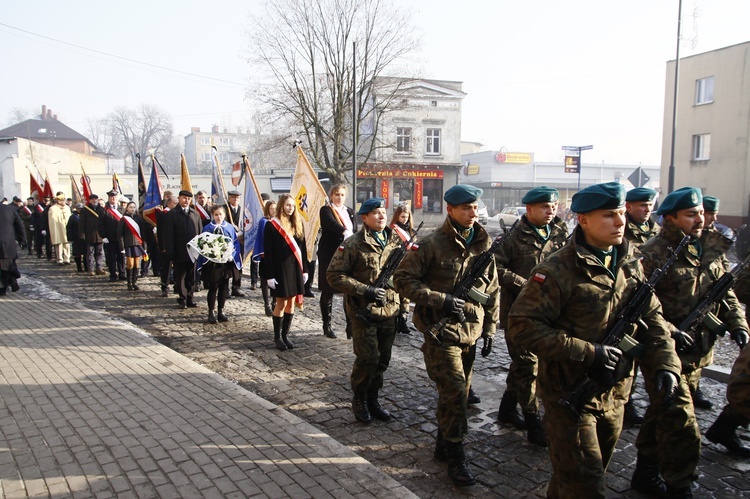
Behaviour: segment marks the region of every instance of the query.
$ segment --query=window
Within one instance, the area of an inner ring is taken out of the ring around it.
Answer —
[[[220,145],[224,146],[228,146],[229,144],[229,138],[220,138],[219,141],[220,141]]]
[[[203,136],[205,137],[201,137],[201,145],[210,145],[210,137],[209,137]]]
[[[438,104],[436,100],[432,100],[430,103],[431,106],[433,107],[437,107],[437,103]]]
[[[427,136],[426,145],[426,154],[432,154],[437,155],[441,153],[440,144],[440,129],[426,129]]]
[[[396,148],[397,152],[411,152],[411,136],[412,130],[411,128],[397,127],[397,141]]]
[[[366,200],[371,198],[376,197],[375,190],[376,186],[375,183],[375,179],[358,179],[356,187],[356,208],[355,212],[360,208],[362,203]]]
[[[393,185],[393,199],[394,205],[405,204],[411,206],[413,205],[412,200],[414,189],[414,179],[405,179],[395,178]]]
[[[697,105],[712,103],[714,99],[714,75],[706,78],[696,80],[696,84],[695,103]]]
[[[710,134],[703,134],[699,135],[693,135],[693,148],[692,161],[704,161],[710,159]]]
[[[221,161],[224,162],[228,162],[230,159],[229,154],[227,153],[223,153],[219,156],[221,156]]]
[[[210,153],[204,153],[206,152],[202,153],[201,158],[202,161],[206,161],[211,162],[212,160],[212,154]]]
[[[443,179],[423,179],[423,211],[430,213],[442,213],[443,191]]]

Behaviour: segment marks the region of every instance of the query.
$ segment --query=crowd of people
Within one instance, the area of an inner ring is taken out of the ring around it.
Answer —
[[[640,187],[627,192],[621,184],[613,182],[588,186],[574,194],[570,208],[579,221],[572,233],[557,215],[559,191],[544,186],[531,189],[523,198],[527,213],[494,241],[477,219],[481,189],[463,183],[446,190],[447,216],[443,224],[415,242],[414,220],[408,205],[397,206],[389,222],[385,198],[364,200],[356,213],[346,205],[347,187],[334,184],[320,213],[321,229],[317,246],[319,302],[325,336],[333,339],[333,295],[343,293],[347,338],[351,339],[355,358],[351,371],[352,413],[358,422],[390,421],[394,415],[380,402],[396,334],[411,332],[407,314],[413,304],[413,325],[425,335],[422,350],[427,371],[437,390],[435,459],[447,463],[447,473],[457,487],[476,484],[464,450],[468,430],[467,407],[472,401],[471,381],[476,352],[490,356],[499,324],[512,361],[496,419],[525,431],[530,444],[548,448],[553,470],[547,497],[605,497],[606,471],[625,421],[639,426],[637,464],[631,482],[632,488],[655,497],[691,497],[702,443],[695,410],[714,406],[700,390],[701,369],[712,363],[714,343],[726,334],[740,349],[727,389],[728,403],[705,436],[741,458],[750,457],[750,451],[737,436],[736,429],[750,422],[750,362],[748,324],[741,303],[750,303],[750,266],[735,275],[726,255],[733,243],[730,231],[718,224],[719,200],[688,186],[667,194],[654,214],[655,191]],[[207,291],[208,323],[227,322],[225,303],[230,296],[242,296],[243,243],[239,191],[229,191],[227,205],[211,205],[205,192],[180,191],[176,196],[168,191],[156,214],[155,227],[138,214],[136,205],[109,191],[106,202],[91,194],[86,205],[71,206],[62,194],[38,204],[34,199],[0,207],[0,295],[18,289],[17,247],[64,266],[75,260],[77,271],[127,281],[127,290],[138,291],[137,279],[151,271],[160,278],[163,297],[173,282],[179,308],[195,307],[196,277]],[[285,193],[276,202],[267,198],[251,260],[251,289],[260,286],[266,315],[272,318],[274,346],[282,351],[296,348],[291,336],[294,313],[302,308],[314,273],[296,200]],[[645,415],[640,415],[631,401],[638,370],[650,400]],[[736,280],[693,321],[693,312],[726,276]],[[627,323],[627,333],[611,342],[609,332],[632,309],[638,315]]]

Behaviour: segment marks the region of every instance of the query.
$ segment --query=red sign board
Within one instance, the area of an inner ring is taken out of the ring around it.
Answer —
[[[420,178],[415,179],[414,190],[414,194],[413,207],[416,209],[421,209],[423,206],[423,180]]]
[[[359,168],[357,172],[358,178],[378,177],[383,178],[413,178],[418,179],[422,178],[433,179],[443,179],[443,169],[415,170],[387,169],[376,169],[378,170],[363,169]]]
[[[382,179],[381,182],[381,190],[380,188],[381,197],[385,199],[385,207],[388,208],[389,192],[390,191],[389,186],[389,181],[386,179]]]

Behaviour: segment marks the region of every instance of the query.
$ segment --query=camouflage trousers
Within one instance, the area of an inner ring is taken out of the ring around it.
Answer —
[[[599,497],[604,498],[606,494],[606,471],[622,429],[624,410],[623,406],[604,412],[592,412],[584,411],[577,420],[571,412],[553,401],[545,400],[544,405],[545,413],[543,421],[549,441],[549,451],[553,472],[547,491],[547,498],[568,498],[575,497],[582,498]]]
[[[431,380],[436,383],[438,394],[438,404],[436,414],[438,427],[445,441],[454,442],[463,441],[468,432],[467,415],[466,417],[468,390],[471,384],[472,373],[476,350],[476,345],[466,346],[449,345],[445,343],[438,345],[430,336],[425,334],[425,341],[421,347],[424,357],[427,372]]]
[[[395,318],[390,318],[381,322],[373,322],[369,324],[358,318],[352,318],[352,339],[355,359],[351,375],[351,386],[355,396],[363,397],[377,393],[383,387],[383,375],[390,363],[392,348],[395,337]]]
[[[509,370],[506,380],[507,390],[516,395],[519,404],[523,412],[530,413],[536,413],[539,409],[536,392],[536,382],[538,370],[538,363],[536,355],[521,347],[506,333],[505,337],[507,348],[512,361]]]
[[[650,404],[645,414],[636,442],[638,453],[638,460],[644,464],[658,466],[662,476],[669,485],[676,488],[690,486],[695,478],[695,470],[700,457],[701,438],[695,415],[689,387],[690,378],[695,378],[690,374],[680,376],[680,383],[674,404],[666,411],[662,406],[662,393],[656,392],[655,377],[642,370],[646,389],[649,396]]]
[[[725,411],[729,412],[737,421],[746,424],[750,421],[750,348],[745,347],[740,353],[733,366],[727,388],[727,399],[729,403]]]

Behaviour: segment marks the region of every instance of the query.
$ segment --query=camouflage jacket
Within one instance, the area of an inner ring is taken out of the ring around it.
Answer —
[[[750,421],[750,404],[747,403],[750,398],[750,348],[747,347],[742,350],[734,363],[727,386],[726,394],[729,405],[725,410],[729,409],[730,413],[737,418],[738,422],[747,425]]]
[[[662,304],[665,319],[670,322],[670,329],[673,333],[678,330],[677,326],[698,304],[701,298],[724,273],[723,256],[732,244],[731,240],[715,231],[703,231],[700,240],[702,248],[702,254],[700,258],[685,250],[680,255],[672,268],[657,284],[655,292]],[[643,264],[647,277],[656,269],[662,266],[670,255],[669,248],[675,248],[684,236],[683,230],[666,220],[660,233],[639,248],[644,257]],[[703,345],[700,349],[680,354],[684,371],[689,372],[710,364],[713,358],[713,342],[715,338],[702,328],[695,342]],[[711,311],[725,323],[729,331],[742,327],[747,330],[748,326],[734,292],[730,290],[725,297],[729,309],[715,305]]]
[[[363,296],[367,287],[375,282],[380,272],[381,268],[386,262],[391,252],[399,247],[401,241],[397,234],[388,226],[384,229],[388,237],[385,247],[381,247],[367,227],[363,226],[361,230],[343,241],[334,254],[326,272],[327,281],[337,291],[346,293],[345,302],[345,312],[352,318],[365,309],[369,303]],[[375,319],[384,319],[398,315],[400,308],[399,296],[392,288],[386,288],[386,298],[383,307],[372,305],[371,310],[371,316]]]
[[[636,248],[658,234],[661,228],[651,217],[647,222],[649,227],[649,231],[644,231],[639,224],[633,222],[629,215],[627,217],[627,222],[625,228],[625,239],[629,241]]]
[[[542,241],[530,225],[525,213],[504,239],[502,245],[495,254],[498,276],[501,288],[499,320],[501,328],[506,328],[508,314],[513,302],[531,274],[532,269],[551,254],[559,249],[565,244],[568,234],[568,227],[559,217],[555,217],[550,226],[550,235],[546,241]]]
[[[570,242],[532,270],[532,276],[512,306],[509,317],[509,330],[513,340],[537,355],[539,359],[539,383],[541,395],[546,404],[555,403],[585,376],[584,362],[588,365],[594,358],[594,344],[602,340],[606,332],[644,277],[643,269],[639,261],[633,254],[634,248],[626,241],[617,247],[618,260],[612,275],[583,244],[584,238],[580,225],[574,231]],[[645,353],[639,360],[645,372],[667,370],[679,376],[680,364],[657,298],[653,297],[644,308],[642,317],[649,329],[638,330],[634,337],[647,346]],[[607,392],[587,402],[584,407],[590,410],[610,410],[625,404],[629,397],[631,378],[625,378]]]
[[[424,332],[443,318],[442,308],[446,294],[452,293],[459,283],[466,271],[470,269],[477,257],[490,248],[491,244],[490,236],[478,222],[474,224],[474,236],[468,249],[447,216],[445,223],[431,234],[421,239],[417,250],[408,253],[394,275],[395,288],[402,296],[415,302],[413,321],[419,330]],[[494,337],[497,328],[499,287],[496,268],[493,260],[489,266],[484,276],[474,284],[479,291],[489,295],[489,300],[483,305],[471,299],[467,299],[464,311],[466,323],[459,323],[454,319],[450,319],[443,330],[443,340],[444,344],[465,346],[474,344],[480,336]]]

